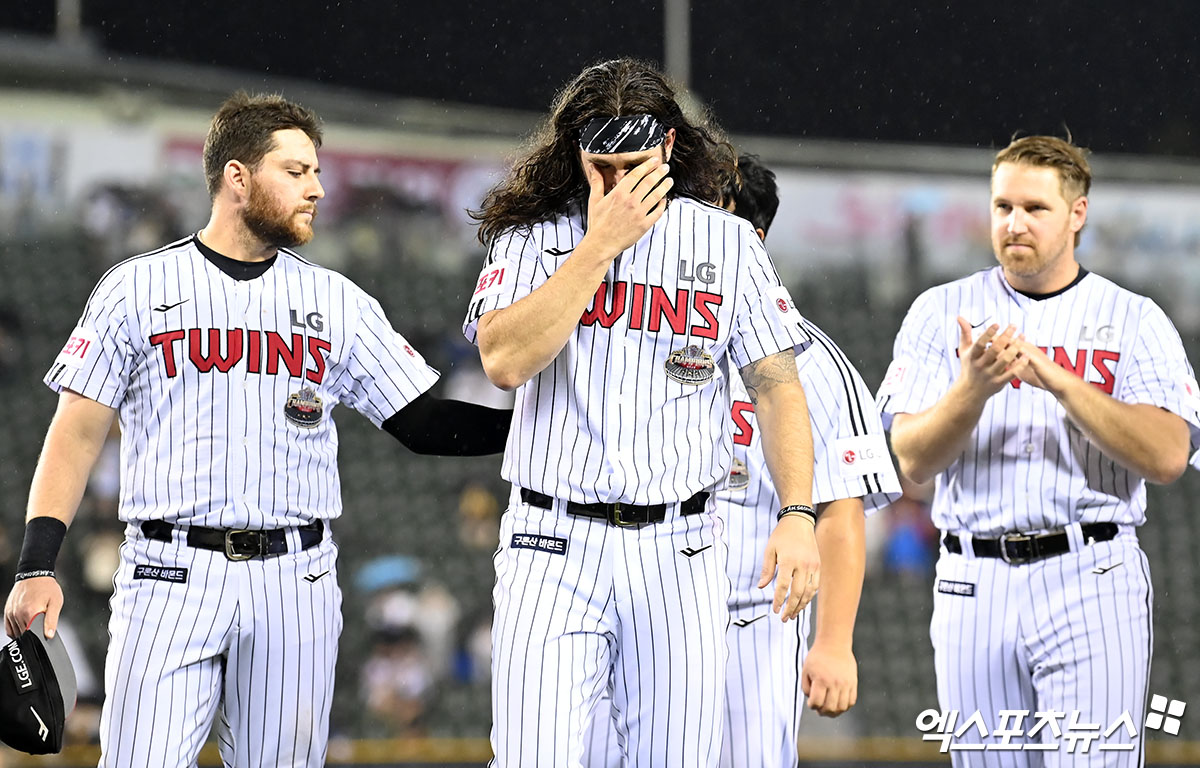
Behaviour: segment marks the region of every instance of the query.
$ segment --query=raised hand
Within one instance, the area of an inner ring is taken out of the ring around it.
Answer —
[[[582,163],[590,188],[588,207],[587,238],[616,255],[635,244],[658,220],[666,209],[666,196],[673,185],[673,180],[668,176],[669,166],[657,157],[651,157],[631,170],[605,195],[603,175],[588,163]]]
[[[1010,325],[1000,334],[998,324],[991,324],[977,339],[972,340],[971,325],[961,315],[957,319],[960,329],[959,354],[963,381],[969,390],[983,400],[997,393],[1014,378],[1018,378],[1029,360],[1022,353],[1024,339],[1017,334],[1016,326]]]

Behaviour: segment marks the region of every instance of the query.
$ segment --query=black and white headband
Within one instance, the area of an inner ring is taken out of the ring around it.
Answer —
[[[647,114],[596,118],[588,122],[581,132],[580,147],[585,152],[596,154],[613,154],[631,152],[640,152],[661,145],[666,137],[666,128],[654,117]]]

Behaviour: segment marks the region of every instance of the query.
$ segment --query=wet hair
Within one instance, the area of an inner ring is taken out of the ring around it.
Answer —
[[[735,183],[727,184],[721,196],[721,201],[724,206],[733,201],[735,215],[748,219],[756,229],[761,229],[765,237],[777,212],[779,204],[778,190],[775,173],[765,166],[756,154],[742,154],[738,159],[737,165],[741,184]]]
[[[237,160],[253,169],[257,168],[264,156],[275,147],[275,131],[293,129],[302,130],[319,149],[322,139],[322,131],[319,118],[312,111],[277,94],[251,95],[244,91],[237,91],[224,102],[212,119],[203,149],[203,159],[206,183],[210,199],[215,198],[221,185],[225,167],[230,160]]]
[[[571,202],[588,193],[589,185],[580,161],[579,139],[583,127],[595,117],[648,114],[676,133],[669,166],[674,183],[671,195],[684,195],[708,202],[718,199],[726,183],[736,176],[735,154],[732,146],[707,113],[688,119],[679,105],[674,88],[654,65],[637,59],[621,58],[589,66],[557,93],[549,115],[537,129],[503,181],[491,189],[478,210],[470,211],[471,217],[480,222],[478,237],[485,245],[509,229],[545,221],[565,211]]]

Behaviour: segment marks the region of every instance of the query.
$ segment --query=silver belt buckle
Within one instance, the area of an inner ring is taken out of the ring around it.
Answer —
[[[1000,538],[1000,556],[1003,561],[1009,565],[1022,564],[1029,562],[1033,557],[1020,560],[1014,562],[1009,555],[1007,546],[1009,542],[1016,542],[1031,541],[1035,536],[1017,533],[1015,534],[1006,534]]]
[[[228,560],[233,561],[245,561],[262,554],[262,552],[251,553],[247,554],[236,552],[233,545],[233,537],[238,534],[256,534],[258,532],[247,529],[233,529],[225,531],[224,553]],[[259,540],[259,549],[262,550],[261,537]]]

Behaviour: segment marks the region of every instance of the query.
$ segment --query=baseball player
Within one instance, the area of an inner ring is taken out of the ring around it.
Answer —
[[[724,522],[729,551],[727,571],[733,589],[728,601],[731,617],[727,633],[729,650],[724,707],[724,734],[719,765],[734,768],[790,768],[798,763],[797,736],[803,693],[811,710],[835,717],[854,705],[857,694],[857,667],[852,648],[852,636],[865,568],[864,515],[898,498],[901,492],[871,392],[843,351],[817,326],[804,317],[800,326],[813,341],[795,355],[799,378],[806,391],[814,444],[814,500],[819,514],[816,534],[822,565],[822,593],[815,601],[818,630],[810,652],[806,640],[810,608],[794,624],[766,621],[772,597],[758,587],[761,558],[779,505],[764,459],[754,408],[736,375],[731,376],[734,459],[727,483],[715,493],[717,512]],[[753,155],[743,154],[738,159],[741,185],[730,184],[721,195],[725,208],[750,221],[764,241],[779,204],[774,174]],[[588,767],[620,766],[619,748],[608,709],[602,703],[589,736]]]
[[[343,402],[421,452],[498,452],[506,433],[509,413],[431,398],[427,392],[438,375],[387,321],[378,303],[340,275],[315,265],[290,249],[311,239],[318,201],[323,197],[317,155],[322,133],[315,114],[280,97],[238,94],[225,101],[211,123],[204,150],[204,166],[213,209],[207,226],[192,236],[116,265],[99,281],[74,332],[44,380],[61,395],[30,490],[27,524],[15,583],[4,610],[7,632],[16,637],[34,615],[45,610],[47,637],[55,630],[63,598],[54,576],[56,556],[114,415],[120,419],[123,459],[120,516],[128,525],[114,587],[100,736],[103,766],[193,766],[215,720],[223,763],[228,766],[324,766],[340,616],[335,547],[327,523],[341,513],[333,407]]]
[[[749,224],[700,200],[715,200],[735,169],[731,147],[710,126],[685,118],[666,79],[649,64],[623,58],[587,68],[562,90],[535,145],[483,202],[480,236],[491,245],[463,327],[493,383],[519,392],[502,473],[514,485],[495,560],[492,741],[496,766],[581,766],[585,729],[604,690],[612,682],[614,716],[624,758],[631,766],[716,766],[721,741],[728,589],[725,553],[710,493],[730,472],[731,455],[729,370],[740,368],[763,431],[765,452],[783,505],[765,551],[762,587],[775,577],[772,608],[786,620],[795,617],[816,591],[819,565],[811,504],[811,438],[804,394],[797,377],[792,348],[808,341],[795,321],[798,314]]]
[[[1146,557],[1137,543],[1136,528],[1145,521],[1145,482],[1170,483],[1184,471],[1197,429],[1192,372],[1176,330],[1156,304],[1082,268],[1074,254],[1086,218],[1091,175],[1084,150],[1056,137],[1026,136],[996,154],[991,183],[992,244],[999,266],[926,291],[914,302],[898,334],[893,362],[877,394],[901,471],[918,482],[936,478],[932,517],[943,533],[931,630],[941,710],[955,712],[953,762],[960,766],[1138,766],[1145,758],[1142,738],[1151,652],[1151,585]],[[1098,741],[1087,750],[1067,738],[1091,726]]]

